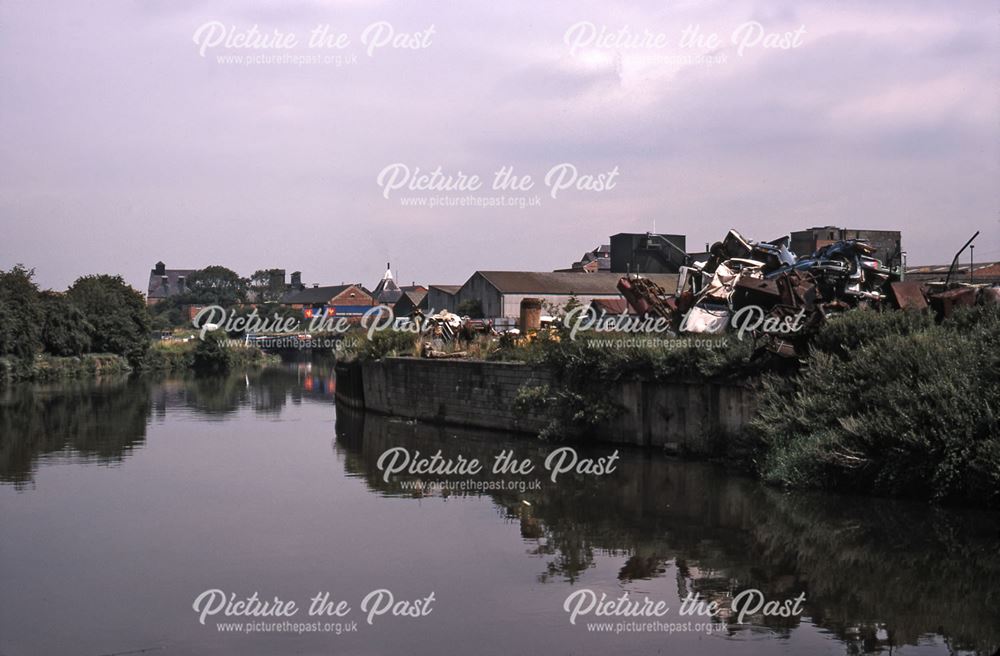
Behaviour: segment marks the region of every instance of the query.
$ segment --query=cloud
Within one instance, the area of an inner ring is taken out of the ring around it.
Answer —
[[[45,0],[0,4],[0,81],[3,87],[0,175],[0,268],[21,261],[37,268],[43,284],[62,288],[79,275],[114,268],[140,288],[153,261],[193,267],[220,261],[245,273],[270,265],[303,271],[310,282],[375,281],[389,257],[408,279],[460,283],[476,268],[549,269],[564,266],[617,231],[659,229],[688,233],[691,244],[714,240],[732,225],[762,238],[816,224],[902,228],[910,263],[946,261],[973,230],[983,229],[976,253],[1000,253],[996,76],[1000,41],[992,3],[738,2],[618,4],[588,1],[558,7],[520,1],[473,5],[455,0],[351,2],[105,2],[94,5]],[[382,198],[374,176],[389,163],[490,175],[507,164],[539,180],[554,163],[572,162],[583,172],[621,170],[619,186],[607,194],[568,193],[535,209],[411,208]],[[227,65],[199,55],[192,33],[209,19],[242,29],[282,29],[304,35],[321,23],[351,35],[358,61],[348,65]],[[668,48],[593,47],[572,55],[563,36],[579,21],[630,34],[664,33]],[[387,20],[401,34],[435,28],[431,46],[421,50],[385,48],[369,58],[357,42],[365,26]],[[793,49],[748,48],[740,57],[730,35],[749,20],[782,35],[804,26],[803,45]],[[689,25],[721,37],[716,48],[680,49],[677,36]],[[721,57],[719,64],[693,63],[687,55]]]

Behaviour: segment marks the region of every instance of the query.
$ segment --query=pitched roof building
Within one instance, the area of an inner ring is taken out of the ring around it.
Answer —
[[[307,318],[311,318],[315,313],[323,313],[338,316],[359,316],[375,305],[374,298],[359,284],[340,284],[342,285],[324,286],[315,285],[312,287],[288,292],[281,298],[281,303],[290,307],[303,310]]]
[[[435,312],[446,310],[450,312],[456,312],[455,296],[462,286],[460,285],[429,285],[427,294],[426,303],[428,311]]]
[[[418,309],[422,311],[427,309],[427,291],[415,290],[404,290],[400,299],[395,304],[393,308],[395,316],[400,317],[408,316]]]
[[[479,301],[485,318],[519,318],[521,300],[527,297],[538,298],[553,309],[564,306],[572,296],[580,303],[587,304],[596,299],[622,299],[617,287],[622,274],[606,272],[588,273],[500,271],[476,271],[454,296],[455,307],[467,300]],[[678,274],[645,274],[666,290],[676,289]]]
[[[187,291],[186,280],[198,269],[167,269],[161,260],[151,269],[147,292],[147,305],[153,305],[165,299]]]
[[[389,263],[386,264],[387,268],[382,278],[370,294],[376,299],[376,304],[393,305],[402,298],[403,292],[395,282],[390,267]]]
[[[601,245],[590,251],[584,253],[580,260],[573,263],[569,269],[560,269],[556,272],[588,272],[611,271],[611,249],[610,245]]]

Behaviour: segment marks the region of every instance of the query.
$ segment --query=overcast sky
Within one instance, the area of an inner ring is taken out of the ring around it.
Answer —
[[[1000,15],[997,2],[791,2],[694,2],[376,1],[0,0],[0,269],[20,262],[36,268],[41,285],[60,289],[87,273],[119,273],[142,290],[157,259],[176,269],[221,264],[247,275],[260,267],[302,271],[304,282],[375,284],[389,259],[402,281],[459,285],[476,269],[548,270],[564,267],[617,232],[657,231],[686,234],[692,251],[736,228],[751,238],[768,239],[813,225],[902,230],[909,264],[946,262],[977,228],[976,260],[1000,260]],[[482,178],[478,191],[422,192],[379,185],[379,173],[393,164]],[[579,181],[605,174],[605,189],[554,188],[545,181],[549,169],[563,163],[575,166]],[[414,207],[424,199],[482,197],[529,205],[521,207]],[[493,190],[493,175],[502,166],[533,179],[530,190]],[[263,36],[283,32],[282,48],[237,48],[254,25]],[[336,47],[309,47],[310,33],[323,24]],[[696,25],[704,40],[715,34],[719,43],[680,43],[684,29]],[[235,58],[299,56],[298,64]]]

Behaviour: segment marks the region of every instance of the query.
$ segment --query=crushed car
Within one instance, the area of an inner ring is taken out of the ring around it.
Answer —
[[[750,314],[749,307],[760,314],[755,337],[764,338],[766,348],[783,355],[794,355],[808,337],[830,314],[861,306],[882,306],[891,296],[891,284],[899,281],[899,273],[891,270],[873,256],[875,249],[863,239],[844,240],[823,246],[807,257],[798,257],[791,251],[789,236],[770,241],[754,241],[731,229],[724,238],[710,247],[708,260],[680,267],[677,288],[670,294],[647,279],[631,276],[622,277],[617,286],[634,311],[643,315],[650,313],[670,318],[680,333],[721,333],[734,327],[734,318]],[[793,320],[797,327],[794,335],[784,328]]]

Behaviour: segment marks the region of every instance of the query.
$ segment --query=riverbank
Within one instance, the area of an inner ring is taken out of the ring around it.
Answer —
[[[337,366],[337,401],[352,408],[433,423],[547,436],[554,435],[557,424],[560,439],[604,442],[661,449],[674,454],[707,459],[731,457],[740,435],[754,414],[756,394],[753,381],[685,380],[664,381],[631,379],[593,381],[601,387],[600,409],[591,404],[588,419],[574,421],[561,395],[574,393],[561,372],[545,364],[475,360],[439,360],[408,357],[388,357],[372,361],[340,362]],[[575,396],[571,405],[585,405],[585,399]]]
[[[806,356],[798,359],[761,360],[752,343],[730,339],[707,347],[609,348],[607,339],[597,348],[594,342],[542,338],[489,352],[483,360],[440,360],[399,357],[364,358],[338,365],[338,400],[349,406],[424,421],[484,428],[493,427],[552,438],[617,442],[668,450],[682,455],[725,460],[778,487],[841,490],[992,508],[1000,507],[1000,309],[986,305],[961,311],[941,323],[924,313],[858,311],[831,318],[817,333]],[[405,344],[392,351],[405,354]]]
[[[157,342],[152,345],[147,355],[144,368],[151,371],[164,372],[173,372],[189,370],[210,370],[223,371],[227,369],[254,368],[280,364],[280,356],[266,353],[254,346],[237,346],[225,345],[223,338],[213,332],[203,340]]]
[[[150,347],[146,354],[141,367],[132,367],[127,359],[120,355],[103,353],[85,354],[78,356],[57,356],[39,353],[30,359],[15,358],[10,356],[0,357],[0,384],[20,382],[45,382],[74,379],[129,375],[135,372],[170,373],[196,370],[199,364],[196,360],[198,342],[157,342]],[[218,352],[219,364],[224,368],[244,369],[271,366],[281,363],[278,356],[266,353],[255,347],[237,348],[225,347],[224,351]]]
[[[56,356],[40,354],[29,360],[19,359],[11,357],[0,357],[0,383],[23,382],[43,382],[66,379],[86,378],[102,376],[127,375],[133,371],[126,358],[113,354],[86,354],[78,356]]]

